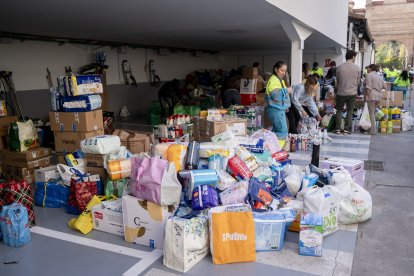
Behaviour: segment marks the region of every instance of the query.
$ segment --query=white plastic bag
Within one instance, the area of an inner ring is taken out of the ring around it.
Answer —
[[[330,185],[326,185],[323,187],[314,186],[308,189],[304,199],[304,211],[314,213],[321,215],[323,218],[324,223],[323,228],[323,236],[326,236],[335,232],[338,230],[338,213],[341,199],[341,195],[339,191],[334,187]]]
[[[359,125],[362,129],[367,130],[370,128],[371,128],[371,124],[370,117],[368,109],[368,104],[365,102],[363,111],[361,117],[360,122],[359,120]]]
[[[303,177],[303,173],[300,167],[299,166],[291,165],[286,165],[284,171],[285,181],[290,194],[295,197],[301,186],[302,179]]]
[[[60,176],[64,182],[65,185],[69,186],[71,181],[72,176],[74,173],[70,170],[73,169],[74,169],[78,171],[82,174],[85,174],[85,166],[82,166],[70,167],[66,165],[62,164],[58,164],[57,166],[57,170],[59,171]]]
[[[411,113],[409,112],[405,112],[401,114],[402,122],[402,131],[407,131],[411,130],[413,125],[414,125],[414,119]]]

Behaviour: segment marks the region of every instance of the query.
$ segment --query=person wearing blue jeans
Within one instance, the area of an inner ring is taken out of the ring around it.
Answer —
[[[283,79],[286,74],[287,64],[279,60],[273,67],[273,73],[269,79],[266,86],[266,100],[268,104],[267,114],[272,123],[273,128],[273,132],[275,132],[278,138],[285,139],[288,135],[288,131],[286,119],[286,114],[288,111],[291,104],[289,94],[291,92],[291,88],[287,88]]]

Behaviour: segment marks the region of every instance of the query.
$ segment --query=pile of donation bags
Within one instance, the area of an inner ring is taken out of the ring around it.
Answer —
[[[89,175],[83,175],[80,169],[69,168],[70,179],[66,177],[66,183],[70,183],[68,198],[76,198],[66,203],[76,210],[79,217],[68,224],[83,233],[87,233],[93,228],[98,230],[102,223],[96,223],[105,209],[118,213],[121,227],[111,233],[124,236],[126,241],[164,250],[164,264],[168,267],[185,273],[211,252],[214,264],[255,261],[257,251],[283,250],[285,234],[288,230],[299,232],[299,254],[321,257],[323,237],[336,232],[339,225],[365,221],[371,217],[372,203],[369,193],[353,181],[349,172],[342,167],[323,170],[311,165],[304,167],[292,165],[287,153],[282,151],[276,135],[268,130],[262,129],[247,137],[236,136],[229,130],[213,137],[211,142],[200,143],[196,141],[189,142],[188,136],[174,142],[155,144],[150,152],[133,155],[128,153],[116,154],[123,149],[112,136],[98,136],[81,142],[82,150],[85,154],[102,154],[106,156],[105,166],[109,176],[104,192],[99,192],[99,184]]]

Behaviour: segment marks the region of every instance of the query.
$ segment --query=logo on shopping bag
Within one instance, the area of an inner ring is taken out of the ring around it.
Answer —
[[[222,236],[222,241],[245,241],[247,240],[247,236],[246,234],[234,232],[235,233],[223,233]]]

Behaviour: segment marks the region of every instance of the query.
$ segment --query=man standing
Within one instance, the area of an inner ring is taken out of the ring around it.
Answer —
[[[348,50],[346,54],[346,62],[338,66],[336,71],[337,85],[336,108],[337,106],[336,121],[336,128],[335,133],[340,135],[341,131],[342,111],[346,103],[347,109],[347,115],[345,121],[345,125],[343,131],[344,135],[351,134],[353,112],[355,105],[360,77],[360,67],[354,64],[357,53],[353,50]]]

